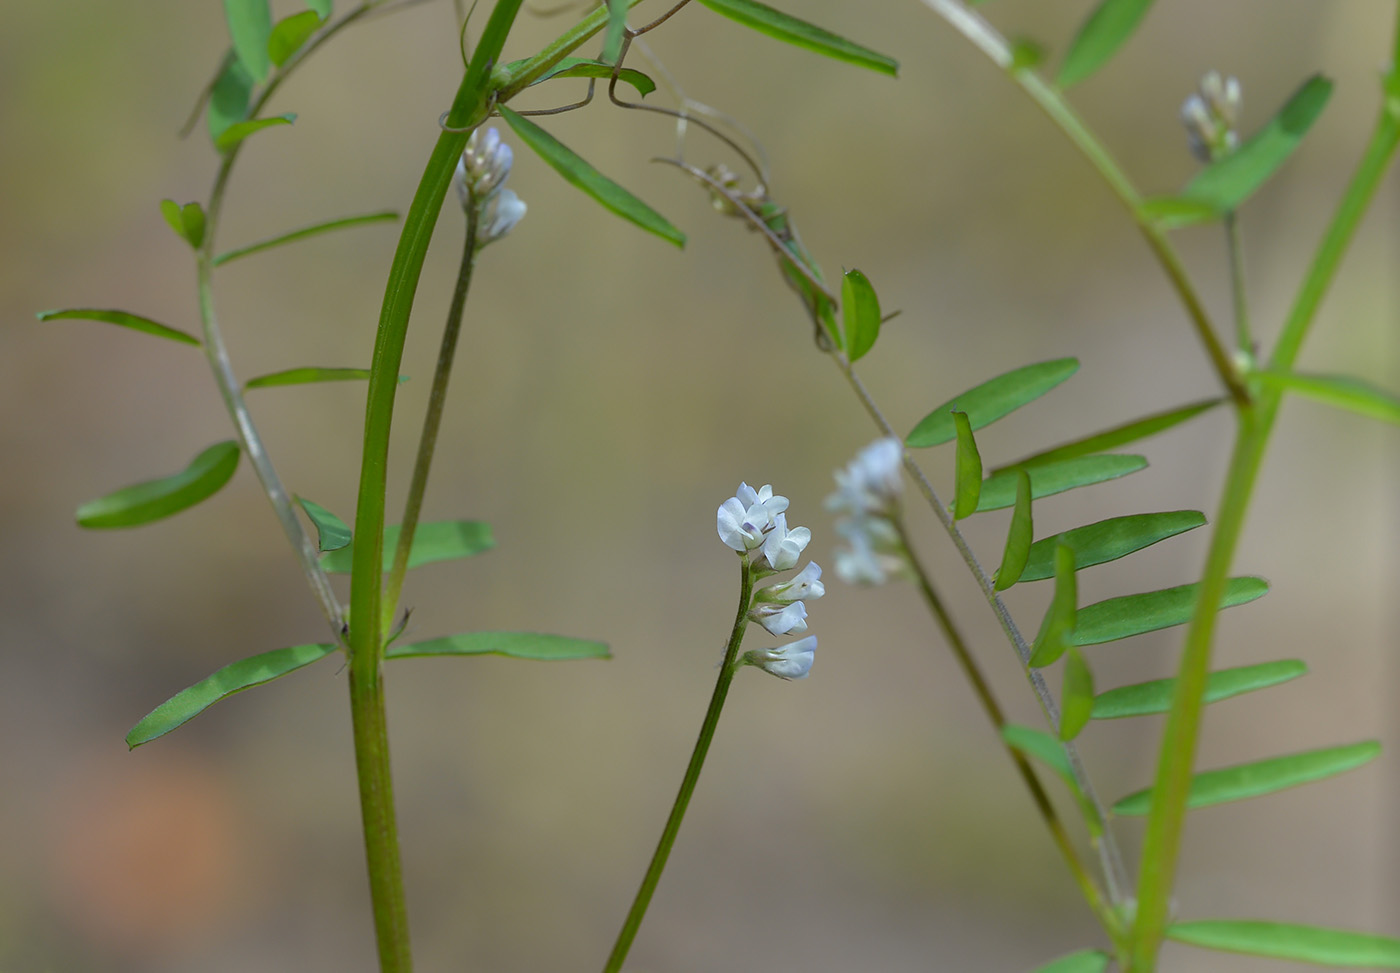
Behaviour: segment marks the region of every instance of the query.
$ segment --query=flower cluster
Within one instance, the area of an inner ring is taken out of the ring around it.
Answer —
[[[1241,86],[1235,77],[1222,77],[1218,72],[1210,71],[1201,79],[1198,92],[1191,95],[1182,103],[1181,120],[1186,129],[1191,150],[1199,161],[1209,163],[1232,152],[1238,145],[1237,127],[1242,101]]]
[[[878,440],[862,450],[846,469],[835,473],[838,490],[827,499],[826,507],[842,515],[835,527],[850,547],[836,551],[836,573],[849,583],[880,584],[890,576],[907,574],[907,564],[895,519],[899,515],[901,486],[900,470],[904,447],[893,437]]]
[[[807,527],[788,527],[786,515],[789,499],[776,495],[768,484],[757,490],[742,482],[734,497],[727,499],[717,510],[717,530],[721,541],[747,559],[757,579],[793,570],[812,535]],[[820,566],[811,561],[789,581],[759,589],[754,596],[747,615],[774,636],[798,635],[807,630],[805,601],[820,598],[824,593]],[[811,667],[816,646],[816,636],[808,636],[798,641],[772,649],[746,651],[737,664],[754,665],[784,679],[804,679]]]
[[[454,174],[453,183],[464,211],[476,206],[479,210],[478,246],[483,246],[507,234],[526,213],[527,206],[513,191],[503,187],[513,164],[513,154],[509,145],[501,141],[499,134],[494,127],[473,130]]]

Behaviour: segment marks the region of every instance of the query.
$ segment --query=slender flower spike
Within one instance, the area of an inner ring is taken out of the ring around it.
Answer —
[[[771,649],[745,651],[739,664],[756,666],[777,677],[789,680],[806,678],[813,663],[817,640],[815,636],[808,636],[794,643]]]
[[[837,524],[837,530],[851,546],[837,551],[835,566],[836,573],[849,583],[880,584],[890,576],[906,574],[907,564],[894,519],[898,516],[901,486],[900,470],[903,458],[903,446],[897,439],[886,437],[863,449],[845,469],[835,473],[838,490],[827,499],[826,507],[845,515]]]
[[[1202,163],[1209,163],[1234,151],[1239,141],[1237,129],[1242,101],[1241,85],[1235,77],[1224,77],[1212,70],[1202,77],[1198,91],[1184,101],[1181,108],[1181,120],[1186,130],[1191,151]]]
[[[494,127],[473,130],[456,170],[452,181],[464,211],[477,207],[480,219],[477,237],[478,246],[483,246],[507,234],[525,215],[527,206],[512,190],[503,188],[513,163],[513,153],[509,145],[503,142]]]

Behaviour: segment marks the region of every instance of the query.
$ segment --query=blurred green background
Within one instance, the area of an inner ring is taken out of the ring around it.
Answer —
[[[233,658],[322,637],[321,620],[247,467],[213,501],[141,531],[79,532],[73,507],[113,488],[175,470],[229,428],[199,355],[98,323],[35,323],[37,309],[118,306],[194,330],[193,267],[157,211],[160,198],[203,199],[216,165],[206,139],[173,136],[227,43],[219,3],[71,1],[0,6],[0,550],[0,967],[7,971],[372,970],[374,966],[342,668],[332,660],[223,703],[170,737],[128,754],[121,737],[150,707]],[[829,566],[835,539],[822,505],[834,470],[874,436],[757,237],[712,212],[702,191],[650,158],[673,151],[669,121],[598,104],[544,124],[691,234],[683,253],[610,216],[521,149],[511,184],[530,204],[527,219],[481,259],[426,515],[490,520],[500,548],[476,561],[421,568],[409,581],[413,636],[518,627],[600,638],[614,646],[611,663],[540,665],[496,659],[400,661],[389,668],[390,712],[410,909],[420,969],[518,973],[599,967],[659,833],[708,697],[735,595],[734,559],[714,536],[714,509],[740,482],[773,483],[816,537],[808,553]],[[774,164],[774,190],[829,273],[860,266],[898,317],[861,370],[899,429],[979,379],[1030,361],[1075,354],[1083,370],[1040,406],[980,436],[991,462],[1213,392],[1211,375],[1168,288],[1124,214],[1084,162],[1001,74],[920,4],[789,0],[781,6],[901,59],[898,82],[766,41],[692,4],[650,40],[688,94],[736,115],[759,134]],[[752,672],[739,678],[691,813],[628,968],[639,971],[1016,971],[1099,939],[1013,775],[911,589],[852,590],[829,575],[828,597],[809,606],[820,648],[812,679],[788,685]],[[1236,567],[1272,580],[1272,596],[1223,617],[1218,657],[1223,665],[1301,655],[1314,670],[1306,680],[1211,709],[1202,763],[1213,765],[1376,736],[1391,747],[1377,763],[1335,781],[1191,816],[1178,898],[1182,917],[1259,916],[1400,933],[1395,635],[1396,432],[1302,402],[1286,406]],[[1337,80],[1333,101],[1296,158],[1243,214],[1256,328],[1269,340],[1371,125],[1394,4],[1295,0],[1160,3],[1131,45],[1073,98],[1145,191],[1171,191],[1194,171],[1175,113],[1208,68],[1241,77],[1249,132],[1314,70]],[[407,204],[460,74],[451,5],[436,1],[349,30],[285,87],[274,108],[299,112],[296,126],[257,136],[238,165],[221,242],[234,246],[326,218]],[[305,364],[366,365],[396,230],[385,225],[336,234],[232,265],[217,277],[220,312],[240,375]],[[1390,179],[1362,231],[1301,362],[1397,387],[1397,180]],[[348,516],[353,509],[364,387],[350,384],[254,392],[255,414],[290,487]],[[1223,413],[1148,442],[1149,471],[1037,506],[1038,534],[1141,509],[1214,508],[1231,426]],[[915,513],[923,550],[1017,719],[1037,718],[1009,650],[931,517]],[[459,216],[447,211],[418,297],[399,414],[416,431],[457,258]],[[1092,725],[1082,749],[1109,800],[1148,781],[1159,720]],[[1082,601],[1188,581],[1203,562],[1203,531],[1082,577]],[[998,25],[1061,51],[1090,4],[1005,0],[987,8]],[[1102,686],[1167,674],[1180,640],[1174,631],[1090,651]],[[1228,321],[1221,237],[1213,228],[1177,237],[1219,320]],[[1263,971],[1265,963],[1168,947],[1163,970]],[[568,26],[569,16],[524,16],[507,56],[523,56]],[[1005,513],[967,527],[986,561],[998,558]],[[1009,599],[1031,629],[1050,591],[1032,584]],[[733,160],[695,132],[686,153],[696,164]],[[413,436],[395,440],[400,498]],[[563,85],[528,101],[540,107],[573,97]],[[928,457],[946,491],[950,457]],[[1118,829],[1134,853],[1141,823]]]

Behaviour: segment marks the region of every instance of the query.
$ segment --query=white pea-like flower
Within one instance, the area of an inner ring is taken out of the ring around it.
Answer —
[[[807,629],[807,611],[802,601],[795,601],[782,605],[768,603],[759,605],[750,612],[750,617],[764,627],[771,635],[778,636],[804,633]]]
[[[793,643],[771,649],[745,651],[740,664],[756,666],[777,677],[789,680],[806,678],[813,663],[817,640],[815,636],[808,636]]]
[[[1222,77],[1217,71],[1211,71],[1202,77],[1197,93],[1188,96],[1182,104],[1180,115],[1192,153],[1203,163],[1209,163],[1232,152],[1239,144],[1237,128],[1242,102],[1242,91],[1239,81],[1233,77]]]
[[[846,468],[835,473],[838,491],[827,498],[826,505],[831,510],[857,516],[891,512],[897,505],[902,488],[901,471],[903,456],[903,444],[895,437],[884,437],[862,449]]]
[[[718,508],[717,527],[721,540],[732,549],[741,553],[756,549],[764,543],[765,534],[773,528],[775,517],[780,516],[790,503],[786,497],[774,495],[770,484],[756,490],[742,482],[734,497],[729,498]]]
[[[478,232],[479,245],[484,245],[508,234],[527,212],[527,206],[512,189],[502,188],[492,195],[483,209],[481,223]]]
[[[765,536],[762,545],[762,560],[773,571],[778,572],[787,571],[794,567],[811,538],[811,531],[805,527],[787,528],[785,513],[779,513],[774,519],[772,527]]]
[[[475,206],[479,214],[477,245],[483,246],[509,233],[526,213],[526,204],[511,190],[503,187],[513,165],[513,152],[494,127],[474,129],[457,165],[452,182],[464,211]]]
[[[821,598],[825,592],[824,584],[820,581],[822,570],[816,562],[809,562],[802,570],[788,582],[772,585],[759,591],[756,596],[756,601],[763,603],[785,603],[803,600],[815,600]]]

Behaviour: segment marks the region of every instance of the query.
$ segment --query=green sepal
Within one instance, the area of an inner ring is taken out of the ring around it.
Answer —
[[[1400,939],[1340,929],[1257,920],[1223,920],[1218,919],[1174,923],[1165,930],[1166,938],[1201,948],[1290,960],[1324,966],[1375,969],[1400,969]]]
[[[1080,365],[1077,359],[1065,358],[1025,366],[995,377],[943,403],[922,419],[906,438],[906,445],[912,448],[926,448],[952,441],[955,437],[955,428],[951,413],[955,409],[966,413],[974,431],[980,429],[1042,396],[1074,374]]]
[[[1071,639],[1076,626],[1077,602],[1077,583],[1074,551],[1067,545],[1061,542],[1055,549],[1055,587],[1051,602],[1043,618],[1041,627],[1033,644],[1028,664],[1034,668],[1046,667],[1057,661],[1072,644]]]
[[[1001,563],[996,573],[994,589],[999,592],[1011,588],[1021,577],[1026,565],[1033,539],[1032,488],[1029,476],[1024,469],[1016,470],[1017,480],[1016,500]]]
[[[218,701],[230,695],[270,681],[317,661],[335,650],[335,644],[319,643],[278,649],[252,656],[224,667],[197,683],[183,690],[157,707],[130,730],[124,739],[131,749],[155,739],[175,729]]]
[[[844,331],[844,346],[849,361],[854,364],[872,348],[878,337],[881,321],[881,312],[877,294],[867,278],[861,271],[853,269],[844,274],[842,286],[842,312]]]
[[[1300,660],[1281,660],[1273,662],[1219,670],[1209,674],[1202,701],[1207,704],[1287,682],[1305,675],[1308,671],[1305,663]],[[1094,702],[1092,719],[1117,719],[1165,713],[1170,710],[1176,684],[1175,678],[1167,678],[1119,687],[1098,694]]]
[[[353,538],[351,529],[343,520],[327,509],[299,495],[296,499],[318,531],[318,550],[322,553],[339,550],[348,546]]]
[[[523,632],[473,632],[411,643],[390,646],[385,654],[386,659],[435,656],[478,655],[492,654],[537,661],[557,661],[602,658],[611,658],[611,653],[606,643],[554,635]]]
[[[185,332],[156,322],[148,318],[123,311],[110,309],[88,309],[63,309],[38,312],[37,317],[40,321],[66,319],[89,320],[115,324],[123,327],[186,344],[201,346],[202,342],[196,337]]]
[[[1131,36],[1152,4],[1152,0],[1102,0],[1082,25],[1067,52],[1056,78],[1056,84],[1063,89],[1088,78],[1103,66]]]
[[[1165,589],[1116,597],[1079,608],[1076,630],[1071,640],[1076,645],[1102,644],[1188,623],[1194,614],[1198,598],[1198,584],[1194,583]],[[1228,578],[1226,591],[1217,610],[1236,606],[1256,600],[1268,592],[1269,585],[1264,579],[1250,576]]]
[[[468,557],[490,550],[495,544],[489,524],[480,521],[453,520],[419,524],[415,531],[408,561],[408,569],[441,561]],[[326,554],[322,559],[322,567],[329,573],[350,573],[352,565],[352,548],[346,547]],[[391,570],[400,532],[400,525],[390,525],[384,529],[382,571],[387,572]]]
[[[703,5],[713,11],[770,37],[833,58],[892,76],[897,76],[899,65],[896,60],[850,41],[842,37],[753,0],[699,0]]]
[[[1041,539],[1031,546],[1021,581],[1043,580],[1054,574],[1054,552],[1057,544],[1064,541],[1075,551],[1077,564],[1080,569],[1116,560],[1169,538],[1204,525],[1207,521],[1203,513],[1184,510],[1132,515],[1110,518]]]
[[[1193,776],[1186,806],[1192,809],[1264,795],[1336,775],[1364,765],[1381,753],[1379,741],[1365,741],[1359,743],[1298,753],[1200,773]],[[1113,813],[1123,816],[1146,815],[1151,808],[1152,789],[1148,788],[1126,796],[1114,804]]]
[[[195,505],[212,495],[225,485],[236,470],[241,452],[237,442],[230,440],[213,445],[199,454],[183,472],[133,485],[81,505],[75,513],[79,526],[93,529],[137,526],[170,516]]]
[[[957,444],[955,468],[955,496],[953,515],[955,520],[964,518],[976,512],[982,486],[982,461],[966,414],[956,410],[953,414],[956,425]]]
[[[1108,454],[1078,457],[1062,461],[1037,465],[1026,470],[1030,479],[1033,499],[1039,499],[1080,487],[1092,485],[1126,476],[1146,468],[1148,464],[1144,456],[1132,454]],[[977,509],[979,513],[1010,507],[1014,504],[1019,480],[1018,471],[1014,469],[991,475],[984,481]]]
[[[295,113],[286,113],[279,115],[237,122],[229,126],[214,140],[215,148],[222,153],[226,153],[254,133],[272,127],[292,124],[297,117]]]
[[[570,149],[532,121],[502,105],[497,110],[522,142],[534,151],[567,181],[616,214],[678,246],[684,246],[685,236],[661,215],[621,186],[604,176]]]
[[[173,231],[195,249],[200,247],[204,239],[206,220],[202,207],[197,201],[181,205],[170,199],[163,199],[160,205],[162,216]]]
[[[1087,661],[1077,648],[1070,646],[1066,652],[1062,686],[1060,739],[1067,742],[1076,738],[1090,720],[1094,702],[1094,680],[1092,671]]]

